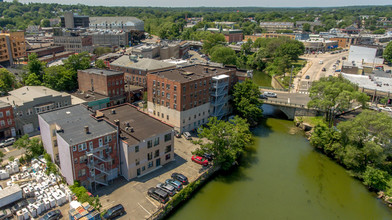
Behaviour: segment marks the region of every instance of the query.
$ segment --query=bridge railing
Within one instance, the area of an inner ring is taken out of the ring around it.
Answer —
[[[282,91],[288,92],[290,90],[288,89],[278,89],[271,87],[259,86],[259,89],[265,89],[269,90]]]
[[[308,105],[301,104],[291,103],[280,101],[268,99],[267,100],[263,100],[264,103],[269,104],[269,103],[271,104],[275,103],[276,104],[287,106],[296,107],[307,109],[310,109],[306,106]]]

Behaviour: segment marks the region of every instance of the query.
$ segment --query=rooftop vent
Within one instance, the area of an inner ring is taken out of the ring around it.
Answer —
[[[129,132],[134,132],[134,128],[132,127],[131,126],[129,130],[131,131]]]
[[[88,126],[84,126],[84,130],[86,134],[87,134],[91,133],[89,131],[89,127]]]
[[[116,109],[112,109],[111,112],[112,114],[116,114]]]

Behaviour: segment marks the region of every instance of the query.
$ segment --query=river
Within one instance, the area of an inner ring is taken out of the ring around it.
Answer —
[[[240,167],[229,174],[219,175],[208,183],[199,191],[184,205],[168,218],[172,220],[226,219],[230,220],[261,219],[353,219],[392,219],[392,212],[381,201],[377,199],[358,181],[348,175],[344,168],[340,166],[321,153],[315,152],[301,132],[297,131],[292,121],[274,118],[267,118],[264,123],[254,130],[255,143],[247,158],[246,163],[242,163]],[[267,114],[270,110],[266,104],[264,109]]]

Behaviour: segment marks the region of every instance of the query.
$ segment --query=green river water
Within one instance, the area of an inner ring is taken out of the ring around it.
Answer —
[[[256,140],[251,152],[247,157],[247,163],[242,163],[240,167],[229,174],[218,176],[209,182],[184,205],[177,210],[169,219],[177,220],[222,219],[236,220],[255,219],[345,219],[364,219],[368,220],[379,219],[392,219],[392,211],[372,194],[357,180],[349,176],[344,169],[324,155],[313,150],[309,143],[300,132],[296,132],[292,121],[273,118],[267,118],[265,123],[253,131]]]

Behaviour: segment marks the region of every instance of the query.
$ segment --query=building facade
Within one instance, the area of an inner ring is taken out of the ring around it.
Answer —
[[[104,46],[113,47],[117,46],[123,47],[131,45],[130,40],[130,34],[129,32],[115,31],[99,31],[91,33],[92,37],[92,41],[94,46]]]
[[[60,16],[61,27],[68,28],[75,28],[80,27],[85,28],[89,27],[89,17],[87,16],[81,16],[72,12],[66,12],[65,11],[64,16]]]
[[[92,68],[85,70],[78,70],[78,79],[79,91],[87,92],[91,92],[100,94],[106,96],[110,98],[110,105],[114,105],[124,103],[126,98],[125,93],[124,84],[124,73],[118,71],[99,69]]]
[[[0,33],[0,63],[5,64],[13,65],[17,60],[26,56],[26,46],[24,32],[20,31],[16,32],[4,33]]]
[[[0,100],[12,106],[14,114],[16,135],[22,135],[27,134],[31,136],[39,134],[39,129],[40,131],[37,115],[41,113],[54,110],[71,104],[71,96],[65,93],[61,93],[50,89],[43,86],[26,86],[15,90],[10,91],[8,96],[2,97],[1,96]]]
[[[66,51],[71,51],[77,53],[81,53],[85,51],[92,53],[94,48],[93,43],[92,36],[84,33],[83,30],[69,30],[57,28],[58,29],[54,29],[53,40],[54,47],[55,46],[63,46]]]
[[[11,105],[7,103],[0,101],[0,140],[3,140],[7,138],[16,136],[15,123],[13,111],[13,109]]]
[[[93,189],[98,184],[108,186],[110,181],[118,177],[119,173],[119,151],[117,139],[117,130],[107,123],[103,121],[96,120],[88,109],[80,105],[66,107],[59,110],[41,114],[38,116],[41,129],[42,142],[47,153],[51,155],[53,161],[59,165],[61,173],[65,178],[67,183],[71,185],[77,180],[84,186],[89,189]]]
[[[214,116],[220,119],[230,112],[229,99],[228,92],[238,80],[236,73],[236,69],[224,68],[219,68],[201,65],[193,65],[185,67],[170,69],[151,73],[147,75],[148,99],[148,113],[152,116],[157,118],[162,121],[171,125],[177,130],[181,132],[194,130],[203,124],[207,123],[209,117]]]
[[[260,27],[268,32],[274,32],[278,30],[293,30],[294,28],[294,23],[292,22],[260,22]]]
[[[128,31],[126,32],[133,31],[144,31],[144,22],[141,20],[135,17],[90,17],[89,21],[89,25],[90,29],[102,29],[119,30]]]

